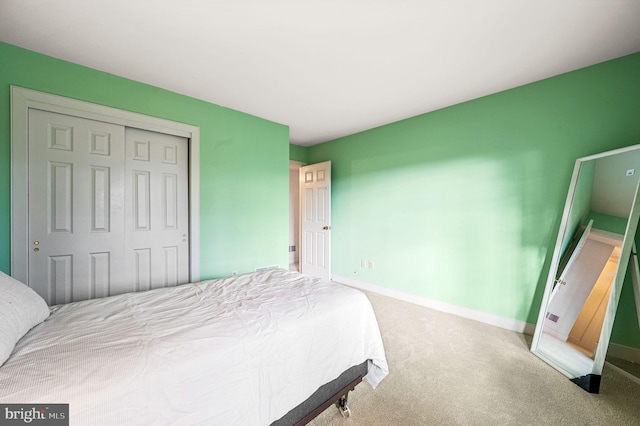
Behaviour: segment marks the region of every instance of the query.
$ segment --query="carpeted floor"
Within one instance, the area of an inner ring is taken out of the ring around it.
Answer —
[[[312,422],[312,426],[391,425],[603,425],[640,425],[640,386],[605,366],[602,379],[600,394],[589,394],[529,352],[529,337],[492,326],[447,314],[373,293],[367,293],[372,303],[379,322],[391,374],[374,390],[366,383],[362,383],[349,395],[349,403],[352,413],[351,417],[343,419],[335,407],[331,407]]]

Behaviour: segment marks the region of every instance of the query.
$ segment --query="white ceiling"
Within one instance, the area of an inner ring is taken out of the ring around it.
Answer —
[[[640,51],[640,0],[627,0],[221,0],[0,0],[0,40],[8,43],[163,88],[288,125],[292,142],[301,145],[315,144],[590,65]]]

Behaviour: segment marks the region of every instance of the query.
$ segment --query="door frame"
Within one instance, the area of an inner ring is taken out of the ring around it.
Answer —
[[[200,279],[200,219],[199,215],[200,173],[200,131],[199,127],[92,103],[11,85],[11,276],[25,283],[29,282],[28,258],[29,254],[28,228],[29,224],[28,213],[28,110],[32,108],[125,126],[188,138],[189,147],[189,169],[188,173],[189,185],[189,281],[194,282]]]
[[[302,216],[301,207],[301,192],[302,190],[300,184],[300,168],[308,164],[306,163],[295,160],[289,160],[289,168],[290,172],[295,169],[297,173],[298,189],[295,194],[295,201],[297,204],[297,217],[295,218],[297,221],[297,228],[296,226],[297,237],[295,240],[296,250],[299,262],[302,255],[301,238],[301,222]],[[290,214],[290,229],[292,225],[291,221],[294,218],[292,218]],[[292,192],[290,187],[289,191],[291,196]],[[291,239],[291,234],[288,238]],[[299,268],[297,272],[300,272]]]

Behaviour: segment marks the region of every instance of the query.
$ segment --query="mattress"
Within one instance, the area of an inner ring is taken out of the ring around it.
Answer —
[[[337,377],[349,368],[369,359],[369,370],[365,379],[373,388],[389,373],[375,314],[365,294],[357,290],[286,270],[274,269],[228,278],[54,306],[50,317],[23,337],[8,360],[0,369],[0,403],[69,403],[71,425],[156,424],[266,425],[279,418],[306,399],[323,384]]]

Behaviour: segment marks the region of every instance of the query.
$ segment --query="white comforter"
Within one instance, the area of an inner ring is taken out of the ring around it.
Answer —
[[[19,342],[10,358],[0,369],[0,403],[69,403],[71,425],[147,425],[151,424],[268,425],[308,397],[321,385],[335,378],[347,368],[370,359],[370,369],[366,379],[374,388],[388,372],[377,322],[367,297],[360,291],[283,270],[269,270],[251,274],[52,307],[52,316],[32,330]]]

